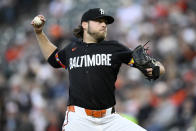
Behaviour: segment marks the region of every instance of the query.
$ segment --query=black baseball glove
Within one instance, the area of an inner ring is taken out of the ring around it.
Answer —
[[[134,62],[133,67],[137,68],[138,69],[145,75],[148,80],[154,80],[158,79],[160,74],[160,70],[159,66],[156,65],[156,60],[150,57],[147,53],[148,48],[144,48],[145,45],[149,42],[149,40],[144,46],[142,45],[137,46],[133,51],[132,53],[132,57]],[[152,68],[153,69],[152,72],[152,76],[149,76],[146,69],[148,68]]]

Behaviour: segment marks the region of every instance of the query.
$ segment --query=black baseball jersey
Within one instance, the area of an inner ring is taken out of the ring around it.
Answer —
[[[62,67],[68,70],[70,83],[69,88],[69,98],[68,105],[74,105],[85,108],[94,110],[98,110],[110,108],[116,104],[115,97],[115,83],[120,67],[122,63],[129,64],[132,57],[132,51],[128,48],[124,46],[116,41],[102,41],[98,43],[88,43],[88,44],[78,40],[71,43],[63,49],[59,51],[60,50],[55,50],[51,56],[49,57],[48,61],[53,67],[57,68]]]

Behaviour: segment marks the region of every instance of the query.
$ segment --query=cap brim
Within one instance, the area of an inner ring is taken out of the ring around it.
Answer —
[[[98,19],[102,18],[106,20],[106,24],[112,24],[114,22],[114,18],[111,16],[106,15],[102,15],[102,16],[97,17],[94,19]]]

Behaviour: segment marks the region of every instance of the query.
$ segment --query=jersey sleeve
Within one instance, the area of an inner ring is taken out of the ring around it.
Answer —
[[[121,62],[122,63],[132,66],[131,59],[132,61],[132,50],[120,43],[117,43],[118,46],[117,55]]]
[[[67,69],[66,62],[66,54],[65,49],[60,50],[60,52],[57,48],[50,56],[48,59],[49,64],[53,67],[56,68],[62,68]]]

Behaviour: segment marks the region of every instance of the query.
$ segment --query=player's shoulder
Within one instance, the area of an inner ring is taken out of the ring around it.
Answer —
[[[74,47],[78,45],[79,43],[80,45],[80,41],[75,39],[71,39],[68,43],[66,43],[63,49],[64,50],[69,50],[69,49]]]
[[[111,50],[118,51],[131,51],[129,48],[118,41],[114,40],[111,40],[107,41],[102,41],[106,44],[104,45],[108,45],[108,46]]]
[[[109,44],[119,46],[123,45],[123,44],[116,40],[105,40],[101,43],[105,44]]]
[[[129,48],[122,43],[116,40],[109,40],[107,41],[103,41],[103,43],[110,45],[114,46],[112,47],[123,48]]]

